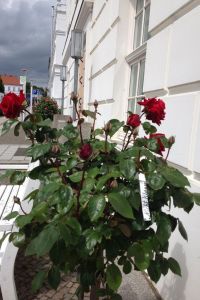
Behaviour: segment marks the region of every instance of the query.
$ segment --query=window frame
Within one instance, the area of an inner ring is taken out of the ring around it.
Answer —
[[[151,5],[151,0],[144,0],[144,2],[142,7],[137,13],[137,5],[138,1],[142,1],[140,0],[136,0],[135,11],[135,22],[133,38],[133,50],[135,50],[144,44],[148,39],[148,32],[147,33],[147,38],[145,41],[144,38],[145,34],[144,33],[144,27],[145,23],[146,11],[147,7]],[[140,41],[138,46],[136,45],[137,41],[137,35],[136,31],[137,27],[136,24],[137,24],[136,20],[142,13],[142,23],[140,37]],[[149,13],[150,15],[150,12]]]

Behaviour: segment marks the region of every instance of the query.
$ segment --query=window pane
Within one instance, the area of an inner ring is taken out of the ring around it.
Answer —
[[[128,101],[128,111],[135,112],[135,105],[136,99],[132,99]]]
[[[143,8],[144,4],[144,0],[137,0],[136,13],[137,13]]]
[[[131,75],[130,84],[129,93],[129,97],[132,97],[136,95],[137,80],[138,72],[138,64],[134,64],[131,68]]]
[[[143,90],[144,74],[145,64],[145,60],[142,60],[140,63],[140,68],[139,75],[138,86],[137,95],[141,95],[143,94]]]
[[[135,25],[134,40],[134,49],[140,46],[141,42],[142,28],[143,13],[142,13],[138,15],[135,20]]]
[[[143,34],[143,44],[148,38],[148,31],[149,23],[150,9],[150,5],[148,5],[145,9],[144,25]]]

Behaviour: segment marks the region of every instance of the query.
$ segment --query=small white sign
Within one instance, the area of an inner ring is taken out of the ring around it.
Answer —
[[[139,173],[139,179],[140,189],[141,199],[142,209],[143,217],[145,221],[150,221],[151,219],[149,207],[148,197],[146,181],[145,175],[141,173]]]

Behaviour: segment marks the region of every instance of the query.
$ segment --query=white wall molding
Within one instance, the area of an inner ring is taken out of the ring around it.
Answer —
[[[183,6],[168,17],[159,24],[153,28],[153,29],[149,31],[149,34],[150,38],[154,36],[176,21],[177,20],[182,17],[186,14],[192,10],[196,7],[200,5],[200,0],[192,0],[190,1],[184,5]]]
[[[114,99],[107,99],[103,100],[98,100],[98,104],[101,105],[112,103],[116,102],[115,101]],[[94,104],[95,103],[92,102],[88,103],[88,106],[93,106]]]
[[[90,80],[92,80],[101,74],[109,68],[113,66],[113,65],[117,63],[117,59],[115,58],[107,64],[102,68],[92,75],[91,76],[89,79]]]
[[[175,86],[168,87],[169,95],[180,94],[184,93],[188,93],[193,92],[200,91],[200,81],[195,81],[197,82],[192,82],[179,85]]]
[[[101,15],[107,3],[107,1],[105,1],[101,7],[98,14],[97,15],[95,19],[94,19],[91,27],[93,28]]]
[[[90,52],[90,55],[94,53],[94,52],[97,48],[107,36],[110,32],[120,20],[119,15],[113,22],[110,26],[103,34],[99,40]]]
[[[131,65],[143,56],[145,56],[146,52],[147,43],[146,45],[146,43],[142,45],[132,52],[127,56],[125,58],[128,64]]]

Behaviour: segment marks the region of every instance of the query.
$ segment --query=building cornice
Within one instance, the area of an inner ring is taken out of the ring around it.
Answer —
[[[142,45],[132,52],[127,56],[125,58],[128,64],[131,65],[140,58],[144,56],[145,56],[146,52],[147,43],[146,45],[146,43]]]

